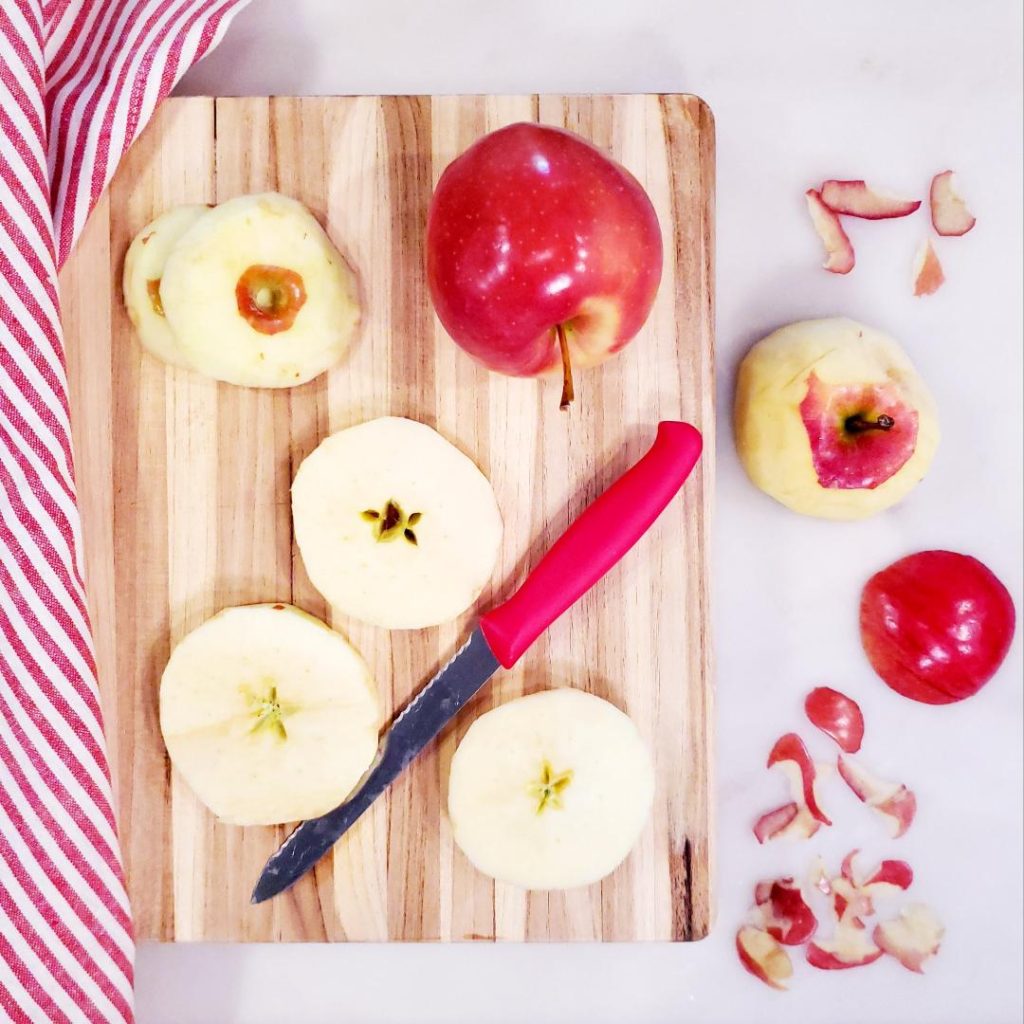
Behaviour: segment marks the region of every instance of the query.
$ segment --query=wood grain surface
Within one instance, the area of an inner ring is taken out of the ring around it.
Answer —
[[[124,857],[138,938],[166,940],[691,940],[707,934],[711,903],[711,681],[707,566],[713,471],[713,237],[714,135],[711,113],[695,96],[190,99],[168,100],[124,161],[61,276],[87,577]],[[575,515],[647,449],[659,418],[689,419],[705,434],[705,457],[678,499],[628,557],[540,640],[515,670],[501,673],[304,881],[287,894],[257,908],[247,902],[259,870],[289,829],[230,827],[216,823],[170,766],[158,731],[157,685],[170,650],[187,632],[225,605],[288,600],[332,622],[364,653],[378,680],[388,715],[404,704],[458,646],[477,611],[510,592]],[[577,375],[577,401],[568,415],[558,411],[558,383],[503,378],[474,363],[448,339],[431,311],[424,275],[424,227],[432,186],[447,163],[483,133],[519,119],[565,125],[612,153],[642,181],[656,205],[665,240],[665,273],[653,313],[637,340],[600,369]],[[217,201],[270,188],[298,198],[318,216],[360,275],[365,325],[347,360],[323,377],[289,392],[235,388],[167,367],[141,352],[121,304],[120,275],[128,241],[154,215],[177,203]],[[334,615],[309,583],[291,533],[289,486],[298,463],[326,434],[383,413],[409,416],[429,423],[473,457],[493,482],[507,528],[500,563],[476,610],[438,629],[391,633]],[[657,795],[651,821],[627,862],[601,884],[565,893],[525,893],[475,872],[453,844],[445,812],[446,768],[472,717],[517,695],[556,685],[580,686],[612,701],[634,717],[657,759]]]

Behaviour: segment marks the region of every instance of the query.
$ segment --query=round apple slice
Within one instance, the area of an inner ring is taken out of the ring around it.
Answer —
[[[224,822],[241,825],[270,825],[317,817],[338,805],[357,783],[375,756],[381,716],[375,685],[362,658],[341,635],[295,607],[279,604],[227,608],[187,635],[173,651],[160,685],[160,726],[171,761],[205,805]]]
[[[276,388],[298,386],[332,367],[346,352],[359,321],[359,309],[355,277],[316,219],[296,200],[274,193],[236,197],[215,208],[182,237],[167,259],[160,291],[166,317],[194,368],[218,380],[245,386]]]
[[[325,439],[302,463],[292,486],[294,533],[310,580],[335,609],[360,620],[391,629],[423,628],[454,619],[474,602],[494,570],[502,535],[502,522],[493,490],[474,462],[428,426],[405,418],[383,417],[343,430]]]
[[[162,303],[161,283],[168,255],[183,235],[211,210],[207,205],[184,205],[170,209],[145,226],[132,241],[125,256],[122,285],[126,310],[142,346],[155,357],[170,365],[185,367],[190,365],[167,320]]]
[[[513,701],[483,715],[469,729],[453,757],[449,783],[448,810],[456,843],[479,871],[501,881],[533,890],[565,889],[591,884],[611,873],[628,855],[647,821],[653,800],[654,774],[650,755],[633,722],[612,704],[585,692],[566,688],[537,693]]]

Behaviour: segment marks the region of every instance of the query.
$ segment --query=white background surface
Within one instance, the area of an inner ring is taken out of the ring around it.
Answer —
[[[559,0],[340,2],[336,0],[258,0],[238,17],[221,48],[187,76],[179,92],[220,94],[430,92],[693,91],[708,99],[717,117],[719,442],[714,564],[718,699],[718,924],[700,944],[591,947],[384,946],[144,946],[138,954],[138,1003],[140,1024],[208,1022],[645,1022],[1012,1022],[1022,1020],[1022,704],[1020,636],[1001,674],[979,697],[951,709],[915,706],[875,680],[859,649],[855,618],[859,588],[871,572],[909,551],[942,545],[979,555],[1004,579],[1022,607],[1021,6],[1018,0],[810,3]],[[945,437],[933,472],[901,509],[849,526],[805,520],[774,504],[748,484],[735,457],[728,417],[736,362],[752,341],[787,320],[841,313],[881,326],[903,340],[940,402]],[[917,871],[915,894],[936,907],[948,926],[946,945],[924,979],[888,960],[844,974],[816,972],[799,963],[790,994],[772,993],[739,969],[731,944],[755,879],[798,870],[819,850],[835,861],[852,846],[909,859]],[[785,730],[799,728],[823,758],[832,752],[801,719],[802,695],[821,682],[837,685],[861,701],[869,726],[864,758],[881,773],[910,783],[919,796],[919,819],[905,839],[888,844],[871,816],[838,781],[826,793],[837,825],[807,844],[757,846],[749,827],[759,812],[782,801],[783,783],[761,768],[771,743]],[[972,234],[937,244],[949,283],[933,298],[913,299],[909,277],[913,251],[928,229],[923,213],[900,223],[849,223],[859,265],[847,279],[816,269],[822,255],[803,206],[802,191],[826,177],[862,177],[921,197],[934,171],[957,168],[979,222]]]

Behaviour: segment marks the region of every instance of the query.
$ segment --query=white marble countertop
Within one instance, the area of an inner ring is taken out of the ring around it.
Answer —
[[[718,709],[718,921],[710,939],[690,946],[143,946],[137,963],[140,1024],[211,1022],[578,1022],[963,1022],[1006,1024],[1022,1020],[1022,672],[1020,635],[999,677],[977,697],[955,708],[927,708],[895,696],[874,677],[860,651],[856,628],[858,590],[869,573],[910,550],[944,546],[976,554],[1004,579],[1022,609],[1021,10],[1020,0],[863,0],[859,3],[649,0],[432,1],[257,0],[239,16],[219,50],[187,75],[179,92],[224,94],[430,92],[691,91],[704,96],[717,116],[719,442],[714,574]],[[933,472],[901,509],[860,524],[840,525],[803,519],[770,502],[747,482],[735,456],[728,415],[736,363],[749,343],[785,321],[836,312],[860,318],[902,338],[938,398],[945,436]],[[801,968],[789,994],[774,994],[740,970],[731,944],[755,879],[792,871],[820,851],[832,860],[859,843],[868,858],[890,851],[915,865],[915,896],[936,906],[948,927],[944,948],[923,979],[887,959],[866,969],[835,974]],[[799,722],[803,694],[823,682],[851,692],[865,707],[873,767],[914,786],[921,809],[913,830],[897,844],[887,844],[850,795],[835,789],[832,804],[841,822],[807,844],[758,846],[749,831],[753,818],[782,797],[782,783],[761,768],[771,742]],[[802,190],[826,177],[863,177],[920,196],[934,171],[956,167],[979,220],[973,233],[940,246],[948,283],[931,298],[912,298],[909,266],[925,220],[850,225],[859,264],[849,279],[825,274],[803,204]]]

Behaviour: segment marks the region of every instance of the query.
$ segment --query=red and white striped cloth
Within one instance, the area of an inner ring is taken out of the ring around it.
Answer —
[[[242,0],[0,0],[0,1021],[57,1023],[132,1021],[133,942],[110,791],[87,608],[78,557],[79,537],[56,276],[120,158],[185,70],[217,43]]]

